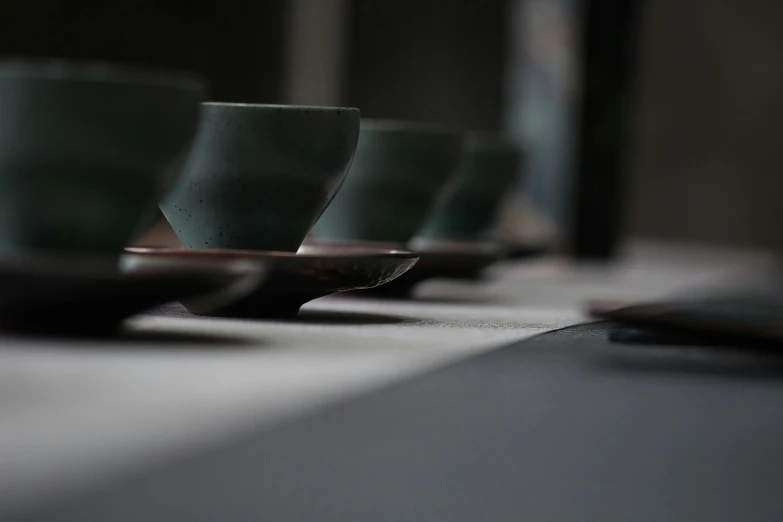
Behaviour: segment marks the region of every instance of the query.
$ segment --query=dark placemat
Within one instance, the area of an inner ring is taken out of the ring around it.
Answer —
[[[783,265],[776,263],[761,270],[735,275],[733,279],[693,289],[666,299],[629,303],[594,302],[587,304],[588,313],[598,319],[622,322],[633,327],[652,328],[708,340],[713,344],[767,344],[766,349],[783,351]]]
[[[80,521],[320,521],[324,522],[475,521],[743,521],[780,520],[783,508],[783,359],[691,346],[681,348],[617,344],[606,341],[612,325],[588,325],[552,332],[344,403],[272,430],[260,431],[227,446],[174,463],[15,520]]]

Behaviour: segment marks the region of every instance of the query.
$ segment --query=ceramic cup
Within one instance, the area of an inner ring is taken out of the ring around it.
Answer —
[[[472,134],[466,138],[461,162],[454,179],[437,203],[418,236],[424,239],[474,241],[487,239],[495,223],[497,214],[504,195],[515,181],[520,169],[523,156],[521,147],[513,142],[492,135]]]
[[[440,190],[453,174],[459,162],[462,139],[460,131],[440,125],[376,120],[363,120],[357,149],[350,174],[339,193],[314,228],[314,239],[321,241],[369,241],[405,244],[422,225]]]
[[[4,255],[28,254],[37,251],[86,251],[118,254],[155,210],[155,203],[171,183],[186,156],[197,126],[200,102],[205,98],[205,85],[198,78],[174,74],[159,74],[105,64],[60,61],[42,62],[19,61],[0,63],[0,252]]]
[[[200,125],[194,147],[180,180],[161,204],[162,211],[185,247],[281,251],[295,252],[344,181],[356,148],[360,122],[360,111],[354,108],[286,106],[216,103],[203,103]]]

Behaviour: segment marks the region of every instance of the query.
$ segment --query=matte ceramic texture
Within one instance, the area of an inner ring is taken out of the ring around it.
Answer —
[[[500,259],[502,254],[501,250],[497,245],[490,243],[469,243],[438,241],[419,241],[411,244],[411,248],[420,256],[419,261],[412,269],[394,281],[384,286],[355,294],[374,297],[407,298],[418,283],[433,278],[466,279],[470,280],[479,278],[482,271]]]
[[[205,85],[198,80],[187,76],[141,72],[107,65],[66,62],[14,62],[0,64],[0,247],[0,254],[11,255],[45,251],[74,251],[118,254],[150,217],[160,196],[168,189],[179,171],[196,131],[200,104],[205,96]]]
[[[23,256],[0,263],[0,327],[4,330],[54,334],[101,335],[116,331],[122,320],[150,308],[181,299],[193,299],[199,302],[224,302],[228,290],[238,296],[255,287],[263,274],[260,267],[237,262],[175,264],[148,266],[123,272],[119,269],[116,257],[90,258],[36,257]]]
[[[295,252],[344,181],[356,148],[361,114],[358,109],[340,108],[205,103],[194,148],[180,181],[161,204],[161,209],[184,246],[193,249],[227,249],[270,250]]]
[[[302,247],[298,253],[219,250],[152,249],[131,248],[127,251],[140,254],[139,259],[146,255],[151,261],[156,257],[164,257],[172,259],[198,259],[212,256],[227,259],[237,259],[261,262],[269,266],[269,274],[252,293],[230,305],[209,309],[195,307],[186,301],[182,303],[191,313],[223,317],[248,318],[288,318],[295,317],[302,305],[314,299],[338,292],[370,288],[385,284],[399,277],[416,264],[419,255],[410,252],[358,247],[314,246],[307,245]]]
[[[436,239],[466,241],[480,240],[485,238],[494,226],[499,207],[505,193],[514,183],[522,163],[522,149],[517,145],[499,138],[482,135],[473,135],[466,139],[461,162],[454,179],[438,202],[418,235],[425,238]]]
[[[339,193],[314,228],[314,235],[320,240],[361,240],[406,243],[422,225],[441,190],[454,173],[459,161],[462,144],[461,133],[450,128],[424,124],[363,120],[356,153],[350,173]]]

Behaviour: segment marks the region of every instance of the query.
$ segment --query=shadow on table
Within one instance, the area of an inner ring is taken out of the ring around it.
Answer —
[[[161,328],[151,329],[124,326],[116,331],[83,332],[5,331],[0,332],[0,344],[5,340],[20,342],[34,346],[42,346],[48,349],[54,348],[103,351],[120,350],[124,351],[161,350],[189,351],[248,349],[264,348],[264,341],[206,332],[185,332]]]
[[[356,298],[361,300],[370,299],[377,302],[403,303],[452,304],[463,304],[467,305],[474,304],[478,305],[483,304],[504,304],[504,301],[495,296],[470,295],[466,293],[465,295],[450,295],[442,294],[436,291],[428,291],[423,295],[417,294],[415,288],[410,294],[363,294],[359,292],[346,292],[342,297]]]
[[[61,349],[97,350],[103,351],[112,350],[134,351],[151,350],[171,350],[180,351],[197,350],[202,351],[207,350],[214,351],[241,349],[264,349],[264,340],[253,340],[215,334],[189,333],[170,331],[121,331],[114,334],[82,335],[75,334],[71,335],[36,333],[30,334],[9,332],[0,335],[0,341],[4,338],[18,341],[22,340],[33,343],[39,342],[44,343],[47,349],[58,347],[57,342],[61,341]]]
[[[727,352],[725,348],[715,348],[713,353],[709,348],[647,348],[628,345],[628,350],[651,350],[656,353],[649,353],[602,355],[590,360],[590,365],[602,372],[638,376],[652,376],[657,378],[662,376],[754,380],[762,379],[783,382],[783,356],[778,354],[742,353],[738,351]],[[674,353],[662,354],[663,350],[676,350]],[[688,353],[689,350],[698,350],[698,353]]]
[[[417,319],[408,317],[375,313],[333,310],[301,310],[298,315],[294,318],[284,320],[285,322],[327,325],[331,324],[336,325],[385,325],[409,323],[418,321]]]
[[[212,333],[169,331],[130,330],[121,332],[116,337],[107,337],[106,340],[111,342],[115,346],[124,348],[132,345],[134,349],[153,349],[160,348],[162,344],[168,349],[193,350],[191,349],[206,350],[253,349],[264,349],[264,340],[242,338]]]
[[[331,324],[338,325],[377,325],[409,323],[417,320],[413,318],[376,313],[335,310],[314,310],[302,309],[295,317],[287,318],[277,318],[237,319],[242,321],[257,322],[278,322],[327,325]],[[180,304],[173,304],[155,309],[151,313],[157,316],[187,318],[198,318],[199,316],[191,314]]]
[[[440,296],[436,294],[430,294],[432,295],[416,296],[407,299],[412,302],[438,304],[462,304],[466,305],[477,304],[504,304],[500,299],[483,296]]]

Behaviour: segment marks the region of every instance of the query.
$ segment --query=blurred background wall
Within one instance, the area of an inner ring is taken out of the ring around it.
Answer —
[[[283,57],[279,47],[285,28],[282,24],[287,9],[284,0],[241,0],[182,2],[167,0],[139,0],[116,2],[101,0],[8,0],[0,3],[0,53],[5,56],[52,56],[83,59],[112,60],[156,67],[198,72],[210,78],[212,99],[223,101],[266,101],[279,99],[281,95],[280,73]]]
[[[633,233],[663,237],[761,245],[783,248],[783,156],[780,151],[783,138],[783,37],[783,2],[727,0],[671,2],[656,0],[649,3],[644,31],[639,82],[639,101],[635,153],[631,170],[629,230]]]
[[[130,2],[32,0],[3,2],[0,8],[0,54],[103,59],[196,71],[210,78],[213,99],[225,101],[356,105],[369,117],[446,121],[469,129],[499,130],[517,125],[515,107],[520,97],[509,81],[526,55],[526,20],[519,14],[523,3],[547,0],[263,0],[230,0],[189,3],[147,0]],[[783,32],[779,28],[783,3],[775,1],[701,0],[649,0],[645,3],[639,56],[632,153],[627,176],[626,233],[634,235],[783,247],[781,233],[783,181],[779,143],[783,134]],[[535,41],[553,46],[579,44],[568,32]],[[568,161],[560,161],[563,180],[550,185],[562,188],[574,172]],[[572,0],[574,11],[578,17],[580,1]],[[568,131],[543,129],[558,136]]]

